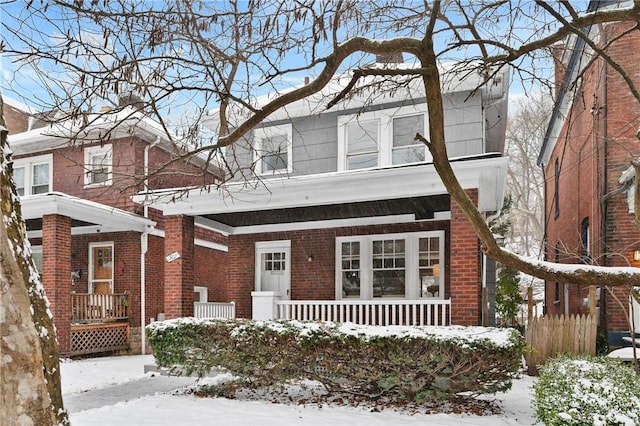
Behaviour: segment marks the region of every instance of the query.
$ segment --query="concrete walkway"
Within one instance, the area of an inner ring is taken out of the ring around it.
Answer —
[[[198,378],[192,377],[184,377],[168,376],[158,374],[152,377],[146,377],[120,384],[73,394],[63,395],[65,409],[70,413],[74,413],[90,409],[117,404],[118,403],[160,393],[169,393],[195,383]]]

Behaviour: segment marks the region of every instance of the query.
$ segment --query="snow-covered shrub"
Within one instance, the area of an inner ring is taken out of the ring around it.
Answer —
[[[539,381],[534,385],[536,414],[537,418],[546,425],[640,425],[640,378],[630,365],[626,365],[617,360],[604,357],[581,357],[564,355],[550,360],[542,367]]]
[[[257,388],[281,384],[291,381],[307,379],[321,381],[329,390],[353,392],[373,398],[385,395],[400,401],[420,401],[438,396],[446,396],[460,392],[487,393],[509,389],[512,378],[519,367],[524,345],[521,335],[515,330],[478,327],[370,327],[347,323],[276,321],[178,319],[153,323],[146,328],[158,366],[168,368],[178,367],[187,373],[206,374],[213,368],[224,368],[242,380],[237,386]]]

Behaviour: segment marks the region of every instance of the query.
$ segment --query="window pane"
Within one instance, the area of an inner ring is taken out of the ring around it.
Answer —
[[[441,289],[440,268],[440,237],[419,238],[419,264],[420,286],[420,293],[422,298],[444,298],[442,287]]]
[[[360,271],[343,271],[342,276],[342,293],[343,297],[360,297]]]
[[[360,122],[348,124],[347,129],[347,154],[350,155],[361,153],[369,153],[373,151],[377,152],[378,148],[377,121],[367,121],[363,122]]]
[[[378,271],[374,271],[373,280],[373,297],[405,297],[405,270],[380,270]]]
[[[281,134],[265,138],[260,141],[260,149],[262,152],[262,173],[266,172],[287,169],[288,165],[288,136],[285,134]]]
[[[392,154],[392,164],[401,164],[417,162],[421,162],[425,160],[425,146],[421,144],[400,148],[394,148]]]
[[[393,147],[402,147],[416,144],[415,137],[416,133],[419,133],[424,136],[424,117],[422,114],[414,115],[405,117],[393,118]]]
[[[41,164],[33,165],[32,170],[32,186],[31,193],[36,194],[45,193],[49,191],[49,164],[47,163]]]
[[[378,156],[377,152],[373,154],[356,155],[348,157],[347,162],[347,167],[349,170],[353,170],[365,168],[376,167],[378,163]]]
[[[93,184],[98,183],[102,183],[108,181],[109,177],[109,153],[100,153],[102,154],[92,155],[91,157],[89,167],[89,183]]]
[[[23,167],[18,167],[13,169],[13,175],[18,195],[22,196],[26,194],[24,194],[25,184],[25,168]]]

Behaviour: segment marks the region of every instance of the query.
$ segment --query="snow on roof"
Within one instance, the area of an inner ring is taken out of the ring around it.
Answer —
[[[398,80],[406,81],[408,76],[404,75],[396,78],[385,77],[384,81],[378,76],[366,76],[361,78],[356,85],[353,93],[343,99],[333,107],[331,111],[341,111],[360,108],[371,103],[379,104],[388,103],[410,99],[420,99],[425,97],[425,88],[421,78],[415,78],[406,84],[398,85]],[[308,97],[295,101],[269,115],[268,121],[274,121],[317,114],[326,111],[328,102],[333,99],[348,85],[352,78],[352,71],[337,74],[324,88]],[[452,63],[440,64],[441,84],[444,93],[466,92],[474,90],[484,85],[484,78],[479,72],[470,72],[467,68],[463,71],[457,68],[457,64]],[[508,89],[508,69],[503,69],[482,90],[496,95],[500,98]],[[305,83],[300,85],[268,93],[257,97],[250,102],[256,109],[260,109],[278,97],[305,86]],[[396,69],[416,70],[420,68],[419,64],[402,64],[373,64],[369,69],[387,69],[391,66]],[[216,130],[218,125],[218,115],[219,109],[214,109],[207,112],[204,123],[209,129]],[[233,103],[229,119],[239,122],[246,119],[246,115],[239,105]],[[376,96],[382,90],[383,95],[372,99],[372,95]],[[369,85],[373,89],[366,89]]]
[[[33,114],[37,112],[36,110],[26,104],[15,99],[7,96],[3,94],[2,97],[3,103],[12,107],[15,109],[25,112],[29,114]]]

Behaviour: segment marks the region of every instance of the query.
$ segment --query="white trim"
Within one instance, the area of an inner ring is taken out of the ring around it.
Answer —
[[[446,194],[447,191],[432,163],[383,168],[269,179],[254,184],[245,182],[227,184],[217,189],[218,193],[202,191],[198,188],[190,190],[181,197],[176,198],[177,189],[157,191],[146,194],[142,193],[133,197],[134,202],[147,203],[167,215],[177,215],[182,214],[194,216],[221,213],[227,213],[337,204]],[[478,188],[478,207],[481,212],[498,211],[502,205],[509,157],[483,157],[454,161],[451,165],[462,187],[466,189]],[[375,190],[362,190],[366,188],[375,188]]]
[[[194,238],[194,245],[198,246],[212,249],[224,252],[228,252],[228,246],[223,244],[213,242],[197,238]],[[148,234],[156,237],[165,238],[165,231],[157,228],[152,228],[154,229],[149,230]]]
[[[194,302],[208,302],[208,288],[203,286],[194,286],[193,289],[194,293],[198,293],[199,295],[199,300]]]
[[[94,280],[95,282],[94,273],[94,268],[93,247],[109,247],[111,250],[111,280],[100,280],[103,281],[110,281],[110,288],[111,292],[114,292],[115,280],[115,256],[114,241],[106,241],[104,242],[92,242],[88,244],[88,289],[88,293],[94,293]]]
[[[413,300],[423,298],[419,287],[410,283],[419,283],[419,239],[439,237],[440,278],[439,283],[440,288],[439,296],[433,300],[444,299],[445,279],[445,231],[439,230],[388,234],[377,234],[336,237],[335,242],[335,300],[349,299],[360,300],[384,300],[390,298],[373,298],[373,285],[372,244],[374,240],[383,239],[401,239],[405,240],[405,293],[404,298]],[[342,250],[341,245],[345,242],[360,242],[360,281],[361,285],[359,298],[343,298],[342,292],[341,261]]]
[[[21,197],[23,219],[32,219],[41,218],[45,215],[58,214],[98,225],[72,229],[72,235],[100,232],[110,232],[131,231],[144,232],[155,226],[156,222],[114,207],[75,197],[62,193],[48,193]]]
[[[285,125],[280,125],[264,127],[254,129],[253,136],[253,151],[256,175],[261,176],[265,176],[283,174],[288,174],[293,171],[292,140],[292,124],[283,124]],[[287,141],[286,145],[287,153],[287,169],[278,169],[267,171],[263,171],[263,167],[264,163],[263,159],[264,153],[268,153],[268,151],[263,150],[261,142],[265,139],[275,136],[286,135]]]
[[[416,115],[422,115],[424,118],[424,128],[426,133],[428,128],[427,107],[426,103],[414,105],[399,107],[357,114],[345,115],[338,116],[338,171],[347,171],[347,126],[355,122],[367,122],[376,121],[378,124],[377,128],[378,148],[378,162],[376,167],[392,166],[393,136],[393,119]],[[431,157],[425,146],[425,158],[424,162],[431,162]]]
[[[113,177],[113,149],[112,144],[106,144],[104,145],[88,146],[84,148],[84,187],[89,188],[109,186],[112,185]],[[91,179],[93,171],[93,164],[92,159],[97,156],[104,156],[107,162],[106,166],[107,180],[95,183]]]
[[[37,165],[48,164],[48,190],[44,192],[52,192],[53,178],[53,155],[51,154],[42,155],[16,159],[13,162],[13,169],[24,168],[24,195],[21,197],[32,195],[33,179],[33,167]]]

